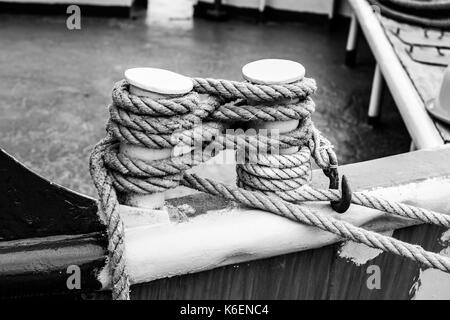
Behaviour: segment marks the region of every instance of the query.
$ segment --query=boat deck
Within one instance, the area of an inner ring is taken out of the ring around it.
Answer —
[[[303,62],[309,76],[316,79],[320,88],[315,98],[318,109],[313,120],[335,146],[341,163],[352,163],[404,152],[409,149],[409,136],[392,100],[386,95],[383,125],[375,129],[366,124],[365,107],[368,101],[374,61],[366,45],[361,52],[359,69],[350,69],[344,66],[343,57],[347,28],[346,22],[330,30],[321,23],[259,23],[235,20],[224,23],[195,20],[184,10],[158,12],[150,7],[149,14],[136,20],[82,17],[82,30],[68,31],[63,16],[0,15],[0,80],[0,146],[52,182],[34,176],[35,185],[3,165],[5,189],[14,191],[3,195],[19,213],[7,209],[10,225],[45,225],[40,229],[32,229],[34,240],[3,223],[6,231],[15,230],[1,245],[3,282],[1,288],[14,289],[31,274],[40,288],[42,278],[49,287],[66,286],[66,280],[62,275],[68,263],[85,264],[92,281],[90,289],[109,288],[108,272],[104,270],[106,237],[94,214],[96,202],[58,187],[55,182],[85,194],[95,196],[88,170],[88,157],[94,142],[105,136],[104,127],[112,84],[121,78],[125,69],[138,66],[154,66],[193,76],[241,79],[241,66],[250,61],[271,56]],[[208,196],[176,189],[166,193],[172,205],[184,205],[196,209],[196,214],[165,224],[156,221],[159,213],[169,217],[164,210],[155,211],[153,218],[147,210],[121,206],[127,234],[127,257],[134,285],[133,298],[257,298],[270,299],[353,298],[370,299],[429,297],[438,289],[443,289],[439,297],[448,297],[448,274],[436,274],[404,259],[375,251],[362,262],[350,254],[355,251],[366,253],[368,248],[360,248],[350,241],[338,246],[339,237],[277,216],[241,207]],[[448,145],[444,150],[424,151],[340,167],[355,189],[384,188],[384,192],[401,201],[447,212],[448,170],[446,160],[450,151]],[[442,228],[412,225],[412,221],[392,219],[381,213],[353,207],[344,215],[332,214],[366,228],[391,234],[402,240],[423,245],[427,250],[444,252],[448,239]],[[235,178],[235,165],[202,165],[195,169],[203,175],[231,185]],[[383,275],[382,291],[374,291],[366,285],[367,270],[366,262],[390,271]],[[69,224],[85,217],[78,213],[87,211],[96,224],[80,223],[88,229],[68,233],[66,226],[53,219],[53,214]],[[36,199],[18,198],[20,191],[30,192],[34,188],[51,192],[34,192]],[[33,176],[4,153],[3,161]],[[54,259],[56,253],[62,256],[54,247],[64,249],[64,259]],[[191,6],[191,1],[177,0],[177,5]],[[315,183],[326,184],[321,172]],[[48,203],[54,204],[54,210],[41,209]],[[321,210],[331,210],[327,204],[309,204],[321,206]],[[196,249],[189,241],[193,241],[207,252]],[[42,196],[59,197],[60,202]],[[167,240],[168,231],[176,233]],[[249,230],[261,232],[249,236]],[[431,291],[423,291],[431,283]],[[271,246],[261,248],[265,242]]]
[[[92,196],[96,196],[87,169],[88,157],[94,142],[104,135],[104,126],[113,83],[121,79],[125,69],[138,66],[153,66],[167,69],[191,76],[220,77],[227,79],[241,79],[241,67],[249,61],[271,57],[290,59],[304,64],[309,75],[317,80],[320,89],[314,98],[317,105],[314,121],[335,146],[341,163],[352,163],[409,151],[409,136],[391,98],[386,94],[384,105],[383,125],[375,129],[366,124],[366,107],[369,99],[374,61],[368,48],[363,44],[360,51],[358,68],[351,69],[344,66],[344,51],[349,24],[344,23],[331,30],[323,22],[323,17],[317,22],[280,23],[270,22],[261,25],[253,21],[232,20],[223,24],[190,17],[191,1],[172,1],[180,10],[156,9],[158,1],[152,1],[147,15],[134,20],[112,18],[82,17],[80,31],[68,31],[64,16],[0,15],[0,102],[0,146],[45,177],[72,189]]]

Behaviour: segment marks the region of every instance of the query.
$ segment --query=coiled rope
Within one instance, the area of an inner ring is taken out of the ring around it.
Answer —
[[[338,167],[337,158],[330,143],[315,127],[310,117],[315,108],[311,95],[317,90],[314,80],[307,78],[295,83],[279,85],[257,85],[245,82],[194,78],[194,91],[181,97],[162,99],[153,99],[129,94],[129,84],[124,80],[116,84],[112,93],[113,102],[109,109],[110,117],[107,126],[108,136],[96,145],[90,158],[90,171],[99,195],[102,218],[108,228],[110,261],[113,295],[113,299],[129,299],[129,278],[126,269],[124,243],[124,227],[118,212],[118,199],[121,194],[133,193],[144,194],[160,192],[182,185],[233,200],[245,205],[264,210],[331,232],[343,238],[355,241],[414,260],[427,267],[431,267],[450,272],[450,260],[438,254],[426,251],[419,246],[413,245],[357,227],[335,218],[312,211],[300,204],[306,201],[331,201],[339,199],[339,192],[335,190],[320,190],[308,186],[311,178],[311,156],[325,173]],[[237,165],[238,184],[239,188],[228,186],[186,173],[186,170],[211,158],[224,149],[242,150],[246,161]],[[382,199],[363,193],[354,193],[353,203],[424,222],[449,227],[450,218],[442,214]],[[223,134],[230,126],[256,120],[261,121],[277,121],[298,120],[300,125],[294,130],[280,135],[257,133],[251,136],[244,133]],[[137,160],[119,152],[120,142],[155,149],[173,148],[183,146],[194,147],[193,151],[169,159],[154,161]],[[298,148],[294,154],[283,154],[283,150]],[[206,95],[207,99],[201,99],[199,94]]]

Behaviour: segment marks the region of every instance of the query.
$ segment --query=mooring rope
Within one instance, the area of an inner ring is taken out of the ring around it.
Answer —
[[[130,284],[129,277],[126,266],[124,236],[124,225],[118,210],[119,204],[116,191],[113,186],[112,178],[105,166],[104,155],[114,139],[109,135],[99,142],[94,148],[90,158],[90,172],[99,195],[100,212],[102,215],[100,217],[107,227],[108,238],[109,264],[110,269],[113,300],[129,300],[129,290]]]
[[[276,195],[249,191],[238,188],[232,187],[207,179],[201,178],[196,175],[190,174],[185,174],[183,178],[182,184],[195,189],[215,195],[222,196],[248,206],[271,212],[298,222],[301,222],[335,234],[345,239],[365,244],[373,248],[377,248],[381,250],[405,257],[420,263],[425,266],[439,269],[446,272],[450,272],[450,259],[442,255],[427,251],[417,245],[412,245],[384,235],[357,227],[351,224],[323,214],[319,212],[313,212],[305,207],[292,204],[284,201]]]
[[[99,194],[100,207],[110,240],[109,250],[113,295],[113,299],[129,299],[129,280],[125,262],[124,237],[124,227],[118,212],[118,196],[129,193],[148,194],[162,192],[182,185],[233,200],[245,205],[264,210],[331,232],[342,238],[355,241],[414,260],[426,266],[450,272],[450,259],[417,246],[357,227],[327,215],[311,211],[300,204],[306,201],[338,201],[340,196],[337,190],[321,190],[310,187],[311,173],[311,156],[325,173],[339,165],[331,144],[315,127],[311,119],[315,106],[310,96],[317,90],[314,80],[307,78],[292,84],[274,85],[258,85],[245,82],[194,78],[194,91],[183,96],[165,99],[153,99],[130,94],[128,82],[124,81],[117,83],[113,90],[113,102],[109,109],[110,117],[107,127],[108,136],[95,147],[90,160],[90,171]],[[186,170],[211,158],[224,149],[243,151],[245,162],[237,164],[238,188],[228,186],[186,173]],[[352,199],[353,203],[404,217],[442,226],[450,227],[450,220],[448,216],[431,211],[383,199],[356,191]],[[260,134],[249,135],[245,133],[224,134],[229,127],[252,121],[284,121],[299,120],[297,128],[289,132],[278,134]],[[175,148],[181,146],[194,147],[191,151],[169,159],[153,161],[138,160],[118,151],[120,142],[155,149]],[[295,152],[291,154],[285,153],[293,148]],[[206,99],[201,98],[199,94],[206,95]]]

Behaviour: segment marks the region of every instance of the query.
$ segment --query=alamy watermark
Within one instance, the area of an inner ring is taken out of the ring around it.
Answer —
[[[81,28],[81,10],[79,6],[75,5],[71,5],[67,7],[66,13],[70,15],[66,18],[66,26],[68,30],[80,30]]]
[[[370,290],[377,290],[381,289],[381,270],[379,266],[375,265],[369,265],[366,270],[366,274],[369,275],[366,281],[367,288]]]
[[[81,270],[79,266],[75,265],[71,265],[67,267],[66,272],[69,275],[66,280],[66,285],[69,290],[80,290],[81,288]]]

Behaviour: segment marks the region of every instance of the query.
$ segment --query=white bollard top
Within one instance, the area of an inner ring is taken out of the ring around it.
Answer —
[[[302,80],[305,75],[305,68],[299,63],[293,61],[280,59],[262,59],[264,60],[259,60],[246,64],[242,69],[242,73],[244,78],[249,81],[256,84],[287,84]]]
[[[127,69],[124,74],[126,80],[133,86],[143,90],[165,95],[181,95],[189,93],[193,88],[193,83],[191,79],[182,75],[164,69],[152,68],[133,68],[131,69]]]

